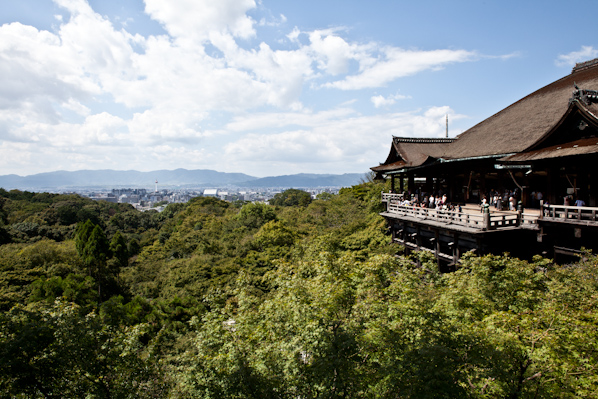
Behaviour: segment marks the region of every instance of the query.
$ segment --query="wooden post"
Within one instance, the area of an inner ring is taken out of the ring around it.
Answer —
[[[483,223],[483,227],[485,230],[489,230],[491,226],[490,223],[490,215],[489,206],[488,204],[484,204],[482,211],[483,211],[483,218],[484,216]]]
[[[404,188],[404,176],[405,175],[401,174],[399,176],[399,183],[400,193],[403,193],[405,191]],[[407,200],[410,200],[410,198],[407,198]]]
[[[458,239],[459,241],[459,237],[458,233],[455,233],[454,236],[453,255],[453,262],[456,269],[456,266],[460,258],[459,244]]]
[[[440,269],[440,257],[439,259],[440,248],[439,231],[437,230],[435,230],[435,254],[437,262],[437,265]]]
[[[540,212],[539,219],[543,219],[544,211],[544,200],[540,200]]]

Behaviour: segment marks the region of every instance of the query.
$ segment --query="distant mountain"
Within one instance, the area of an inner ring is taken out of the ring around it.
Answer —
[[[364,175],[360,174],[345,174],[341,175],[323,174],[301,174],[260,178],[255,177],[241,173],[228,173],[211,170],[195,170],[177,169],[175,170],[159,170],[150,172],[106,170],[58,171],[25,176],[11,175],[0,176],[0,187],[7,190],[16,189],[38,191],[66,190],[88,188],[92,189],[126,187],[153,187],[155,180],[159,181],[159,187],[221,187],[230,186],[263,188],[272,187],[291,187],[295,188],[316,187],[345,187],[358,184]]]
[[[210,170],[195,170],[177,169],[175,170],[160,170],[148,172],[105,170],[60,171],[37,174],[23,177],[15,175],[0,176],[0,187],[7,189],[27,189],[31,190],[52,189],[115,187],[152,187],[157,179],[161,186],[211,186],[215,185],[224,186],[255,180],[255,177],[240,173],[227,173]]]
[[[260,178],[242,184],[246,187],[289,187],[296,188],[319,187],[347,187],[358,184],[364,178],[364,174],[352,173],[354,174],[331,175],[333,174],[302,174],[288,175]]]

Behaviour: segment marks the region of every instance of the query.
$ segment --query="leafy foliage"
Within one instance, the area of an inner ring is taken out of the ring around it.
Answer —
[[[271,205],[280,206],[306,206],[310,204],[312,199],[310,194],[302,190],[294,189],[288,189],[281,193],[278,193],[269,201]]]
[[[58,301],[49,309],[31,310],[17,306],[1,316],[0,333],[0,390],[5,398],[23,394],[29,397],[88,397],[111,398],[163,397],[168,388],[159,366],[149,358],[141,356],[144,347],[142,342],[146,327],[141,323],[133,327],[115,328],[104,324],[95,313],[83,314],[79,307]]]
[[[595,397],[598,390],[598,302],[598,257],[586,253],[576,265],[558,266],[540,256],[529,263],[506,255],[478,257],[467,254],[456,272],[441,275],[430,253],[417,253],[413,258],[397,257],[389,244],[384,220],[379,215],[381,183],[369,182],[312,200],[296,189],[281,193],[277,206],[244,203],[232,204],[213,198],[196,198],[186,204],[169,205],[163,212],[140,212],[114,204],[92,203],[79,197],[0,190],[0,227],[9,237],[0,244],[0,396],[4,397],[339,398],[554,398]]]

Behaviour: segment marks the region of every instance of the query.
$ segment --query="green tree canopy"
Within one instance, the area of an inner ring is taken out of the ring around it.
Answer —
[[[263,203],[250,203],[243,205],[238,214],[237,218],[242,224],[250,228],[258,228],[268,222],[276,219],[276,214],[274,209],[270,206]]]
[[[0,393],[1,397],[56,398],[82,398],[86,397],[109,398],[165,397],[166,385],[155,358],[139,356],[143,347],[141,340],[148,326],[141,324],[134,327],[115,328],[103,324],[101,319],[94,312],[86,314],[76,305],[57,301],[54,305],[46,309],[31,310],[19,306],[0,316]]]
[[[280,206],[299,206],[304,207],[310,204],[312,200],[311,195],[307,192],[302,190],[296,189],[289,189],[277,194],[269,201],[271,205]]]

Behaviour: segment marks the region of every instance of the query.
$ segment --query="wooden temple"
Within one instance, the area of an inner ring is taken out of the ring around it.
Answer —
[[[598,250],[598,102],[598,59],[575,65],[570,74],[532,93],[454,138],[419,138],[393,137],[389,154],[385,162],[372,168],[378,178],[391,179],[392,193],[384,193],[382,199],[388,206],[382,214],[387,220],[394,242],[402,244],[406,250],[429,250],[435,254],[441,268],[449,270],[457,264],[462,253],[473,249],[480,254],[506,252],[525,258],[538,254],[562,260],[580,253],[583,248]],[[422,202],[430,196],[446,197],[443,207],[423,207]]]

